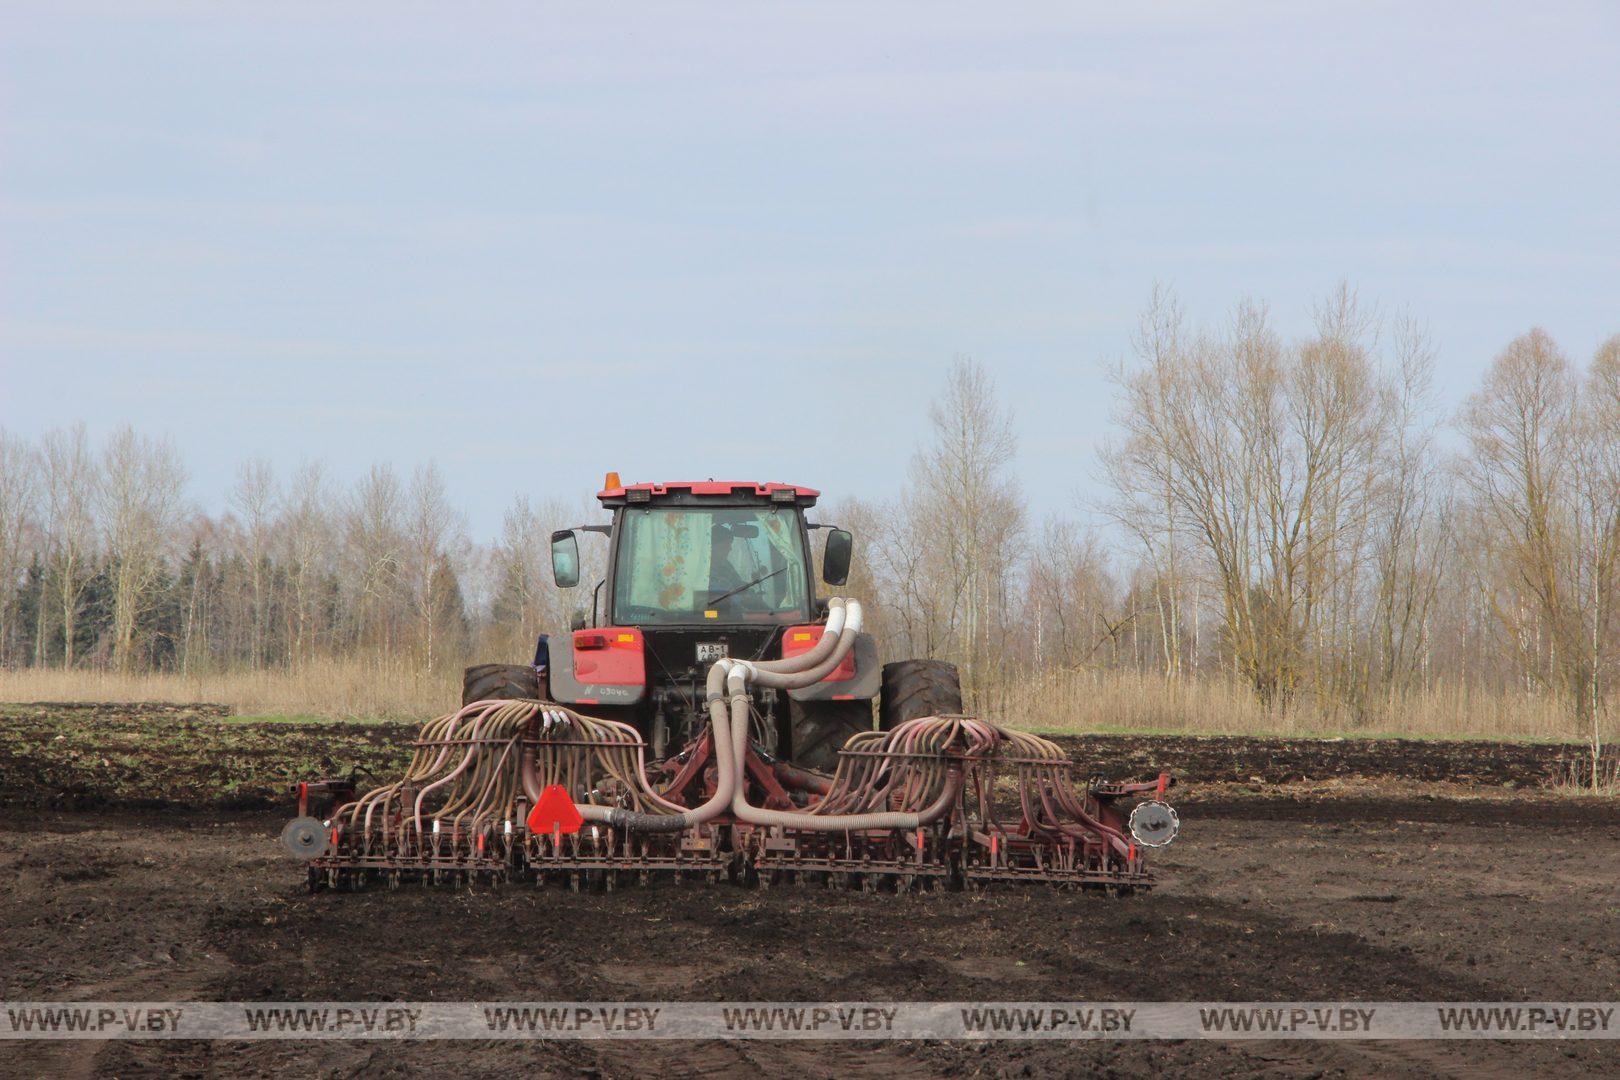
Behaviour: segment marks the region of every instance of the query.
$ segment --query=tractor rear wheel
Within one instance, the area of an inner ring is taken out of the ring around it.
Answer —
[[[836,768],[838,753],[850,736],[859,732],[872,730],[872,704],[870,700],[836,701],[797,701],[790,698],[791,736],[791,761],[799,766],[829,773]]]
[[[465,668],[464,673],[462,702],[464,706],[477,701],[518,699],[529,700],[543,698],[537,672],[533,667],[521,665],[485,664]]]
[[[883,730],[891,730],[905,722],[922,717],[963,713],[963,704],[959,674],[955,665],[944,661],[924,659],[915,659],[889,663],[883,666],[880,705],[880,725]]]

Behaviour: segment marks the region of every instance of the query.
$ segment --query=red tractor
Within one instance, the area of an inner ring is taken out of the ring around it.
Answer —
[[[612,472],[598,498],[612,516],[611,524],[558,531],[550,539],[555,585],[566,590],[581,585],[578,532],[604,534],[609,548],[606,577],[594,585],[588,614],[582,609],[567,640],[541,636],[532,666],[480,665],[465,672],[463,703],[502,698],[539,698],[580,707],[593,715],[623,720],[643,734],[655,759],[695,739],[709,721],[702,688],[711,665],[718,659],[775,660],[805,652],[820,638],[829,602],[815,597],[811,533],[826,530],[820,579],[834,587],[847,583],[853,547],[850,532],[807,520],[820,492],[789,484],[716,481],[622,484]],[[875,725],[886,730],[918,717],[963,711],[957,668],[938,660],[904,660],[883,665],[874,636],[862,632],[840,667],[818,684],[781,693],[766,687],[757,695],[762,749],[807,768],[831,769],[848,737]]]
[[[1133,784],[1076,778],[1074,765],[1053,742],[963,713],[956,670],[937,660],[882,662],[855,599],[814,597],[810,533],[826,527],[805,519],[819,493],[794,485],[710,481],[624,485],[611,473],[599,497],[613,522],[559,531],[550,537],[554,578],[561,589],[581,584],[580,530],[608,536],[607,572],[564,644],[542,637],[531,666],[484,665],[466,670],[462,709],[428,722],[402,779],[357,795],[351,783],[322,780],[298,785],[300,815],[282,832],[286,848],[309,863],[310,886],[523,877],[607,888],[657,872],[768,883],[780,876],[867,888],[951,887],[995,881],[1033,881],[1124,890],[1151,886],[1143,852],[1174,840],[1180,821],[1163,800],[1170,776]],[[853,541],[847,531],[830,527],[823,548],[821,579],[836,587],[848,579]],[[324,796],[330,807],[320,820],[310,811]]]

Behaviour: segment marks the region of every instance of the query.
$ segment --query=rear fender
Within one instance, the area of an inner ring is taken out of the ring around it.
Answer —
[[[824,680],[808,687],[787,690],[792,700],[805,701],[848,700],[868,700],[877,696],[881,688],[882,668],[875,636],[864,632],[858,634],[851,654],[854,661],[854,672],[852,677],[845,680]]]
[[[559,703],[585,705],[632,705],[640,703],[646,696],[644,641],[638,629],[609,627],[574,631],[570,641],[549,641],[549,676],[551,698]],[[601,647],[585,649],[582,661],[579,646],[582,637],[602,641]]]

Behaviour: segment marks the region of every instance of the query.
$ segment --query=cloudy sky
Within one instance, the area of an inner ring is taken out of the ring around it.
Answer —
[[[127,421],[181,444],[200,503],[219,508],[236,459],[262,453],[285,469],[312,455],[349,478],[375,460],[440,461],[477,535],[490,535],[514,493],[573,495],[592,490],[608,467],[642,479],[711,476],[786,479],[862,496],[896,490],[950,358],[967,353],[992,370],[1020,425],[1018,472],[1038,509],[1063,510],[1095,485],[1094,449],[1108,428],[1108,363],[1126,353],[1133,323],[1155,281],[1172,286],[1197,320],[1213,322],[1244,295],[1267,300],[1285,333],[1303,331],[1311,303],[1346,278],[1383,311],[1427,318],[1440,351],[1440,396],[1455,405],[1506,341],[1539,323],[1581,359],[1620,326],[1620,5],[1595,4],[783,4],[525,5],[53,3],[0,11],[0,425],[26,435],[83,418],[97,434]]]

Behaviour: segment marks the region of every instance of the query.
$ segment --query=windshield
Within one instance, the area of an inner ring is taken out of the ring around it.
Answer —
[[[628,508],[622,512],[620,545],[617,556],[614,621],[622,625],[650,622],[777,621],[783,616],[806,617],[808,591],[799,517],[796,508],[760,507]]]

